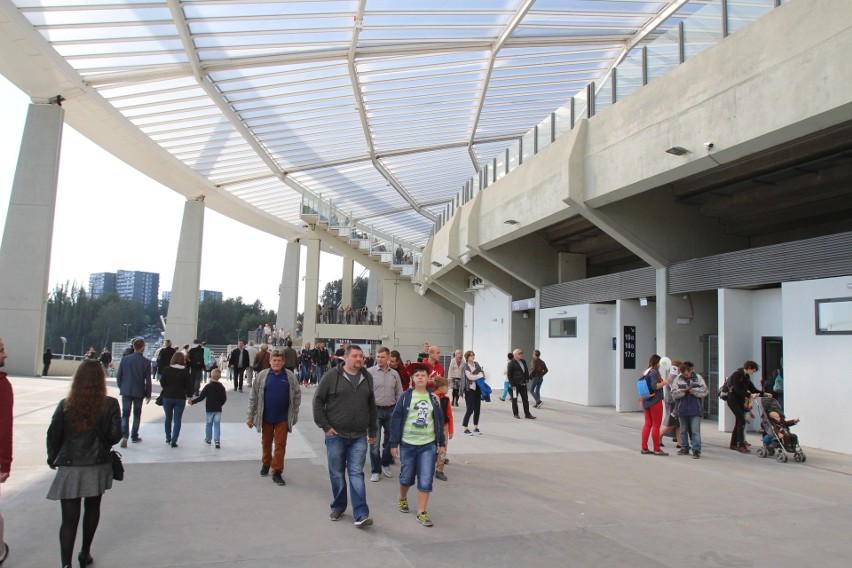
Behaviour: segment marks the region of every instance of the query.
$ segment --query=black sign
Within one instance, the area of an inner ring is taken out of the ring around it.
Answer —
[[[623,369],[636,369],[636,326],[624,326],[623,339]]]

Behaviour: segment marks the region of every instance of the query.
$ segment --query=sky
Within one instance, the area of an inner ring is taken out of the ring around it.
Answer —
[[[63,130],[49,280],[50,291],[57,283],[77,281],[88,289],[89,274],[97,272],[115,272],[120,269],[160,273],[160,292],[171,289],[185,200],[183,196],[140,173],[65,125]],[[226,298],[241,296],[247,304],[259,299],[266,309],[278,310],[279,290],[283,269],[286,241],[207,209],[205,213],[200,288],[222,292]],[[4,227],[29,100],[27,96],[0,75],[0,124],[4,128],[0,140],[0,219]],[[328,281],[342,277],[342,258],[322,252],[320,267],[320,292]],[[305,274],[306,252],[303,247],[301,256],[300,279]],[[299,311],[303,311],[303,285],[299,294]],[[356,262],[355,276],[363,270]]]

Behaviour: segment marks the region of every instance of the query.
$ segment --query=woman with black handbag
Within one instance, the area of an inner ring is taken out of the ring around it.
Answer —
[[[122,438],[120,409],[117,399],[107,396],[104,368],[96,359],[81,362],[74,376],[68,396],[58,404],[47,433],[47,460],[50,467],[58,470],[47,496],[48,499],[61,501],[62,522],[59,533],[62,566],[70,568],[83,500],[85,504],[82,547],[78,557],[81,568],[92,563],[90,548],[99,522],[101,497],[112,486],[113,472],[111,449]]]

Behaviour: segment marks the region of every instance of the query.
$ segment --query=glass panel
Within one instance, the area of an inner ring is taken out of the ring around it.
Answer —
[[[612,106],[612,84],[611,77],[608,77],[602,85],[595,87],[598,89],[595,95],[595,114],[599,113]]]
[[[509,170],[510,172],[518,166],[519,162],[519,144],[520,143],[516,142],[509,147]]]
[[[551,141],[551,119],[549,115],[547,118],[538,125],[538,138],[537,147],[539,152],[549,145]]]
[[[728,30],[729,34],[736,32],[767,13],[775,7],[775,0],[728,0],[727,4],[728,22]]]
[[[523,157],[523,161],[525,161],[534,154],[534,146],[535,134],[534,129],[526,133],[523,137],[522,141]]]
[[[679,38],[678,30],[676,26],[647,46],[647,56],[648,78],[649,83],[671,70],[679,64],[679,48],[678,44]]]
[[[630,53],[617,68],[616,85],[616,98],[619,101],[642,87],[642,49],[634,49]]]
[[[502,178],[505,174],[506,167],[506,163],[505,152],[501,152],[496,158],[496,173],[497,179]]]
[[[571,118],[570,104],[559,107],[555,112],[556,116],[556,136],[557,138],[572,129]]]
[[[684,51],[686,61],[722,40],[721,0],[713,0],[684,21]]]

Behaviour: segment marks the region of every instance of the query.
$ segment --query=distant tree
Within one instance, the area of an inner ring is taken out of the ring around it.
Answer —
[[[368,278],[361,276],[355,278],[353,285],[352,296],[352,306],[354,309],[361,308],[366,305],[366,301],[368,284]]]
[[[320,304],[324,306],[333,305],[337,305],[342,297],[342,279],[337,279],[326,284],[320,298]]]

